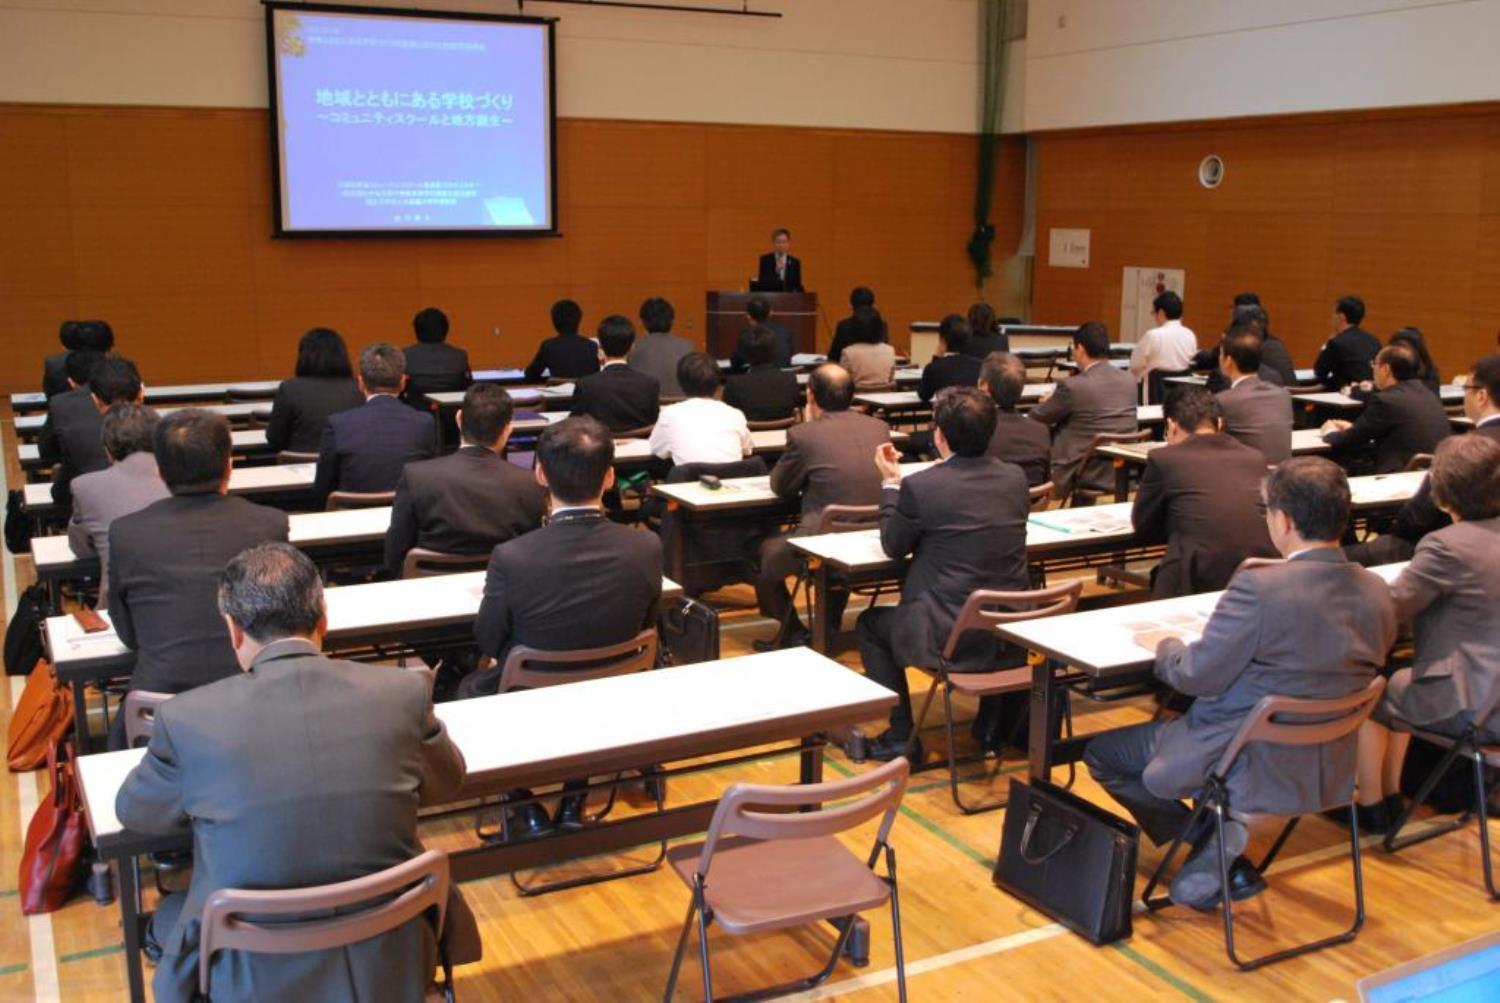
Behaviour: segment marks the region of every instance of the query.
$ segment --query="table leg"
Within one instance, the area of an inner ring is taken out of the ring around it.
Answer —
[[[1115,503],[1123,502],[1128,499],[1129,491],[1130,472],[1129,465],[1116,458],[1113,462],[1115,473]]]
[[[808,564],[810,573],[807,587],[812,590],[812,646],[815,651],[831,657],[832,645],[836,628],[828,622],[830,606],[828,592],[830,577],[827,562],[816,558],[808,558]]]
[[[813,784],[823,782],[823,755],[824,737],[820,735],[805,736],[801,741],[800,766],[800,784]]]
[[[120,904],[124,944],[124,955],[130,1003],[146,1003],[142,957],[142,925],[138,908],[139,890],[139,878],[134,858],[116,861],[118,876],[118,896]]]
[[[91,741],[87,713],[86,684],[81,680],[71,684],[74,716],[74,731],[77,755],[84,755],[91,752]],[[107,694],[103,698],[107,700]]]
[[[684,524],[686,517],[685,512],[676,501],[668,500],[667,505],[668,512],[676,516],[672,521],[671,532],[667,534],[666,547],[667,576],[680,585],[685,585],[685,546],[686,528]]]
[[[1052,708],[1057,698],[1058,689],[1053,662],[1049,659],[1043,659],[1032,666],[1031,698],[1029,712],[1029,777],[1034,781],[1049,781],[1055,753],[1053,746]]]

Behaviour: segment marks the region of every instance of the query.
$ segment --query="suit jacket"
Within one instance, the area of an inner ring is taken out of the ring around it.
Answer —
[[[1419,380],[1405,380],[1372,395],[1351,427],[1346,430],[1329,433],[1324,439],[1337,450],[1351,450],[1370,443],[1375,445],[1376,473],[1400,472],[1415,454],[1432,452],[1440,441],[1451,434],[1451,426],[1441,402]]]
[[[324,501],[332,491],[381,492],[394,490],[407,463],[432,457],[436,452],[436,424],[431,414],[413,410],[389,394],[377,394],[358,407],[329,416],[324,428],[315,478],[314,495]]]
[[[130,685],[133,689],[177,693],[235,674],[240,670],[217,606],[218,577],[228,561],[249,546],[288,539],[288,518],[285,512],[254,504],[240,497],[207,493],[168,497],[114,521],[110,528],[109,615],[120,640],[137,654]]]
[[[540,527],[546,508],[546,493],[528,473],[488,448],[467,444],[451,455],[407,464],[399,480],[385,542],[385,564],[390,573],[399,577],[406,554],[415,546],[452,554],[485,555],[500,543]]]
[[[783,280],[778,280],[775,264],[775,252],[769,252],[760,256],[758,272],[758,283],[763,284],[762,288],[769,291],[796,292],[804,292],[800,259],[787,254],[785,264],[785,276]]]
[[[1285,387],[1293,387],[1297,385],[1296,369],[1287,347],[1280,339],[1273,336],[1267,336],[1262,343],[1262,360],[1260,374],[1264,381],[1276,383]]]
[[[542,379],[544,374],[552,378],[565,379],[576,379],[599,371],[598,346],[593,340],[575,333],[556,335],[541,342],[532,361],[525,369],[525,377],[530,382],[536,382]]]
[[[1117,369],[1106,361],[1099,361],[1080,373],[1059,382],[1052,396],[1030,412],[1029,418],[1056,429],[1052,447],[1052,475],[1059,496],[1065,496],[1072,488],[1075,477],[1081,476],[1086,484],[1103,486],[1113,482],[1109,463],[1104,459],[1095,460],[1087,471],[1079,472],[1083,454],[1097,433],[1129,433],[1137,430],[1137,384],[1128,371]]]
[[[295,888],[349,880],[397,865],[423,852],[416,830],[417,806],[455,800],[464,774],[464,760],[433,713],[426,675],[385,666],[329,660],[300,638],[268,644],[250,668],[162,704],[146,755],[124,781],[115,801],[118,817],[127,828],[144,833],[172,832],[190,824],[195,839],[192,878],[187,894],[168,896],[154,921],[159,932],[168,912],[176,915],[163,940],[164,954],[152,981],[156,1000],[183,1001],[195,998],[202,907],[219,888]],[[436,943],[428,920],[418,917],[398,929],[352,946],[296,955],[217,954],[212,965],[213,1000],[421,1001],[436,962]]]
[[[657,380],[661,396],[675,398],[684,396],[677,376],[677,365],[682,357],[694,351],[694,346],[687,339],[665,332],[652,332],[635,342],[626,362],[633,369]]]
[[[102,441],[102,416],[95,403],[90,389],[86,386],[58,394],[49,400],[47,416],[40,434],[39,451],[43,461],[54,463],[52,497],[58,505],[65,507],[71,502],[70,486],[73,479],[80,475],[106,469],[109,463]]]
[[[773,364],[781,368],[790,367],[794,349],[792,333],[785,325],[773,318],[768,318],[763,325],[771,330],[776,336],[776,357]],[[731,361],[731,371],[735,373],[745,372],[750,366],[746,340],[752,328],[747,327],[740,332]]]
[[[1158,733],[1156,749],[1143,775],[1145,786],[1160,798],[1184,798],[1196,793],[1246,717],[1263,695],[1329,699],[1362,689],[1382,669],[1396,633],[1396,617],[1386,584],[1377,576],[1345,560],[1337,550],[1318,548],[1276,564],[1240,570],[1214,607],[1200,639],[1190,645],[1169,637],[1156,648],[1155,673],[1177,691],[1197,698],[1185,716],[1167,723]],[[1239,811],[1297,814],[1319,810],[1350,799],[1355,777],[1356,735],[1334,744],[1308,747],[1256,743],[1242,752],[1228,779],[1232,806]]]
[[[656,424],[660,408],[660,385],[654,378],[632,369],[627,365],[620,363],[606,366],[598,373],[577,380],[571,413],[590,415],[615,432],[637,429]]]
[[[500,544],[492,552],[475,629],[479,652],[496,658],[495,668],[467,676],[459,691],[465,696],[496,692],[506,654],[517,644],[544,650],[574,650],[624,642],[655,622],[662,580],[662,552],[659,537],[611,522],[596,511],[562,512],[541,529]]]
[[[1252,375],[1242,380],[1237,385],[1216,395],[1224,415],[1224,431],[1241,442],[1259,451],[1268,465],[1278,464],[1291,456],[1293,420],[1293,403],[1289,392]]]
[[[841,355],[839,364],[849,372],[857,390],[890,386],[894,380],[895,349],[887,343],[856,343],[846,347]]]
[[[1319,382],[1332,389],[1337,389],[1350,384],[1373,379],[1372,363],[1381,346],[1379,340],[1373,335],[1357,327],[1351,327],[1343,330],[1325,342],[1314,363],[1314,373]]]
[[[1027,485],[1020,469],[987,456],[967,458],[957,456],[903,479],[899,488],[884,488],[881,493],[880,539],[883,551],[892,558],[912,557],[893,624],[892,651],[905,664],[936,666],[951,628],[969,595],[977,589],[1024,590],[1030,588],[1026,552],[1026,529],[1030,506]],[[954,660],[964,668],[983,668],[993,659],[997,645],[992,635],[971,631]]]
[[[66,371],[66,363],[69,352],[65,351],[45,357],[42,384],[42,390],[48,399],[65,392],[69,389],[68,379]]]
[[[723,399],[724,403],[741,410],[749,421],[775,421],[793,416],[803,401],[804,396],[795,375],[772,364],[750,366],[745,373],[730,376],[725,385]]]
[[[975,357],[981,361],[993,352],[1009,352],[1009,335],[998,331],[987,333],[973,333],[965,345],[963,350],[965,354]]]
[[[1132,508],[1132,523],[1142,543],[1168,545],[1154,576],[1153,597],[1162,598],[1223,589],[1245,557],[1276,557],[1265,523],[1260,487],[1267,469],[1263,454],[1224,433],[1196,434],[1177,444],[1158,448],[1150,452]]]
[[[1399,509],[1392,533],[1413,544],[1430,532],[1451,524],[1451,519],[1436,506],[1432,499],[1430,478],[1424,477],[1418,491]],[[1471,434],[1485,435],[1500,443],[1500,417],[1475,428]]]
[[[326,422],[330,416],[359,407],[364,403],[364,397],[353,378],[296,377],[282,382],[276,392],[266,433],[267,444],[272,450],[314,453],[319,451]]]
[[[939,390],[952,386],[972,387],[977,385],[981,368],[980,358],[968,354],[956,353],[932,358],[923,369],[918,391],[920,399],[926,402],[931,402]]]
[[[814,535],[823,509],[829,505],[877,505],[881,499],[880,475],[873,460],[879,446],[890,441],[890,428],[882,421],[860,412],[846,410],[824,414],[821,418],[793,426],[788,431],[786,449],[771,472],[770,488],[778,497],[791,498],[801,495],[801,516],[796,535]]]
[[[72,482],[73,510],[67,533],[72,549],[80,555],[96,554],[100,563],[98,608],[108,608],[109,528],[115,519],[140,510],[153,503],[168,497],[170,493],[162,480],[152,452],[135,452],[106,469],[83,475]]]
[[[403,348],[408,379],[407,393],[412,400],[428,393],[465,390],[472,381],[469,361],[466,351],[445,342],[419,343]]]
[[[1051,435],[1046,426],[1024,415],[1002,409],[997,414],[997,423],[987,453],[1002,461],[1019,466],[1025,474],[1030,488],[1045,483],[1051,476]]]

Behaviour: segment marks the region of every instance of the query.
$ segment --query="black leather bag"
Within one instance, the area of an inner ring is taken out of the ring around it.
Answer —
[[[997,886],[1100,946],[1131,936],[1131,923],[1139,832],[1137,827],[1057,786],[1043,782],[1029,783],[1012,778],[999,857],[992,877]]]
[[[13,555],[29,554],[31,550],[32,522],[24,507],[24,494],[22,490],[10,490],[7,497],[7,509],[4,527],[5,545]]]
[[[684,597],[668,605],[661,613],[658,633],[660,642],[659,660],[664,667],[718,660],[720,656],[720,628],[718,613],[710,607],[689,598]]]

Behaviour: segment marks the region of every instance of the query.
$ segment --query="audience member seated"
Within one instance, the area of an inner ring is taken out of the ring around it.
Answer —
[[[795,351],[792,332],[779,321],[774,319],[769,301],[762,297],[753,297],[746,303],[746,316],[748,323],[739,336],[731,361],[731,372],[738,373],[744,372],[750,365],[747,340],[757,327],[763,327],[772,331],[775,339],[775,364],[780,367],[790,367],[792,355]]]
[[[1047,427],[1016,411],[1025,387],[1026,367],[1019,357],[1005,352],[996,352],[987,356],[982,364],[979,386],[988,392],[997,405],[996,426],[987,451],[989,455],[1020,467],[1025,474],[1029,486],[1035,487],[1049,480],[1051,469],[1051,436]]]
[[[627,360],[636,338],[630,319],[618,314],[605,317],[598,326],[597,337],[603,366],[598,373],[583,377],[576,382],[572,411],[574,415],[588,415],[598,420],[614,433],[654,426],[660,410],[660,385],[656,379],[629,367]]]
[[[860,615],[857,628],[859,650],[866,676],[897,693],[900,702],[890,713],[888,730],[870,743],[869,756],[886,761],[904,753],[914,726],[906,669],[907,665],[937,666],[953,623],[971,594],[978,589],[1024,590],[1030,587],[1025,546],[1029,499],[1025,477],[1018,468],[985,453],[994,434],[996,407],[977,387],[943,390],[934,405],[935,443],[944,461],[903,479],[896,449],[887,441],[875,453],[881,479],[880,539],[883,551],[892,558],[912,557],[897,606],[878,606]],[[952,663],[955,671],[987,671],[993,668],[998,642],[989,635],[968,638]],[[1002,701],[985,700],[974,726],[976,737],[990,748],[1005,737]],[[915,742],[914,761],[921,760],[921,743]]]
[[[544,376],[559,380],[574,379],[599,371],[598,350],[592,340],[582,337],[579,333],[583,312],[576,302],[566,299],[555,302],[551,308],[551,321],[556,333],[554,337],[542,341],[533,359],[525,369],[525,380],[535,383],[542,380]]]
[[[154,457],[171,497],[159,500],[136,512],[118,517],[111,526],[108,601],[109,616],[122,642],[136,653],[130,688],[175,694],[234,674],[237,669],[223,619],[215,606],[216,582],[227,561],[250,545],[288,539],[288,517],[284,512],[227,494],[231,466],[231,437],[227,418],[196,408],[172,412],[160,421],[154,433]],[[121,717],[115,717],[116,737],[122,737]]]
[[[141,403],[144,398],[144,388],[137,368],[129,359],[113,354],[99,356],[86,350],[73,354],[94,360],[85,384],[74,391],[59,395],[50,402],[48,421],[56,438],[56,455],[51,496],[58,505],[65,507],[71,502],[71,483],[76,476],[106,469],[110,465],[102,442],[102,415],[109,407],[117,403]]]
[[[982,360],[993,352],[1009,352],[1009,340],[1008,335],[1000,331],[994,310],[989,304],[980,302],[972,304],[967,314],[969,337],[962,350],[977,359]]]
[[[1336,332],[1321,348],[1313,366],[1315,378],[1325,387],[1335,391],[1373,379],[1372,364],[1381,347],[1378,339],[1358,326],[1364,318],[1365,306],[1362,300],[1353,296],[1344,296],[1336,302],[1333,320]]]
[[[1029,413],[1029,418],[1056,430],[1052,446],[1052,474],[1057,497],[1066,498],[1072,490],[1077,477],[1084,485],[1106,489],[1112,484],[1112,471],[1108,462],[1102,458],[1094,461],[1089,470],[1079,472],[1083,456],[1095,435],[1102,433],[1129,434],[1137,430],[1137,395],[1135,381],[1130,374],[1109,364],[1109,337],[1107,327],[1101,322],[1087,322],[1072,335],[1072,357],[1079,373],[1059,382],[1055,391]]]
[[[441,309],[429,307],[418,312],[413,318],[412,325],[417,342],[403,349],[408,380],[407,394],[414,402],[427,393],[460,391],[466,389],[472,379],[467,351],[446,342],[449,331],[449,320]]]
[[[677,365],[681,358],[694,350],[691,341],[671,333],[676,314],[669,301],[658,296],[643,301],[639,311],[639,317],[645,334],[631,351],[627,363],[632,369],[657,380],[662,398],[680,398],[683,392],[677,381]]]
[[[1390,587],[1398,618],[1413,628],[1414,658],[1411,667],[1399,669],[1390,677],[1382,703],[1361,730],[1357,805],[1361,831],[1386,832],[1405,807],[1399,786],[1410,734],[1388,727],[1396,721],[1457,739],[1472,724],[1480,744],[1500,743],[1500,714],[1477,722],[1474,713],[1489,704],[1500,687],[1500,619],[1495,613],[1500,593],[1500,471],[1500,443],[1485,436],[1464,435],[1451,438],[1438,447],[1429,476],[1432,500],[1453,521],[1421,538],[1410,561]]]
[[[1232,305],[1229,327],[1243,325],[1257,333],[1262,340],[1260,378],[1265,382],[1276,386],[1291,387],[1298,385],[1294,365],[1284,344],[1269,332],[1268,314],[1260,304],[1258,295],[1252,292],[1237,294]],[[1219,345],[1214,345],[1198,351],[1193,358],[1191,369],[1205,373],[1206,385],[1211,392],[1219,393],[1229,388],[1229,381],[1219,367]]]
[[[464,445],[450,455],[407,464],[399,480],[385,542],[385,567],[394,576],[400,576],[406,555],[414,547],[456,555],[485,555],[500,543],[539,527],[546,512],[546,495],[529,473],[505,460],[503,452],[511,431],[513,404],[508,392],[494,384],[475,384],[469,387],[456,417]]]
[[[776,421],[794,417],[803,395],[795,374],[776,366],[777,341],[775,333],[769,328],[758,326],[747,333],[743,343],[749,368],[743,373],[731,375],[726,382],[723,398],[724,403],[741,411],[749,421]]]
[[[1157,599],[1223,589],[1244,558],[1276,556],[1266,526],[1260,494],[1267,467],[1262,453],[1224,433],[1219,403],[1205,388],[1181,385],[1168,393],[1164,406],[1167,445],[1150,451],[1132,509],[1132,522],[1141,544],[1166,544],[1166,552],[1153,574],[1153,597]]]
[[[1229,386],[1216,395],[1224,420],[1224,431],[1235,439],[1259,451],[1267,464],[1275,465],[1291,457],[1294,411],[1292,398],[1287,390],[1262,380],[1264,340],[1250,324],[1235,323],[1227,330],[1219,346],[1219,367]]]
[[[329,416],[325,423],[315,477],[314,494],[322,502],[334,491],[369,493],[394,491],[406,463],[431,457],[436,453],[436,424],[431,414],[406,407],[398,398],[406,384],[403,354],[392,344],[381,342],[366,347],[360,354],[359,388],[367,398],[361,406]]]
[[[789,541],[790,537],[816,534],[823,509],[830,505],[877,505],[880,500],[880,477],[871,459],[877,449],[890,441],[890,429],[883,421],[850,409],[854,390],[851,376],[839,365],[825,362],[811,373],[806,394],[807,421],[788,430],[787,447],[770,474],[770,489],[780,498],[802,497],[798,527],[789,534],[772,536],[761,544],[756,593],[761,614],[786,626],[773,640],[753,642],[758,651],[807,644],[811,635],[796,615],[785,579],[800,572],[801,560]],[[829,598],[831,622],[840,622],[848,596],[842,590]]]
[[[1158,845],[1172,841],[1188,822],[1191,813],[1181,800],[1197,792],[1242,723],[1263,697],[1335,698],[1363,689],[1383,666],[1396,632],[1395,613],[1384,581],[1342,558],[1337,545],[1350,516],[1348,478],[1335,464],[1320,458],[1298,458],[1284,462],[1267,478],[1264,491],[1270,537],[1285,561],[1239,570],[1214,608],[1197,641],[1189,644],[1167,629],[1138,633],[1134,643],[1155,653],[1155,674],[1176,691],[1197,698],[1183,717],[1144,723],[1094,737],[1087,746],[1084,760],[1092,776],[1139,822],[1145,834]],[[1334,746],[1257,746],[1240,760],[1228,779],[1231,811],[1225,822],[1225,851],[1232,862],[1229,895],[1236,901],[1259,894],[1265,879],[1242,857],[1248,838],[1243,813],[1299,814],[1350,797],[1356,754],[1354,735]],[[1206,911],[1220,901],[1219,846],[1210,819],[1187,837],[1192,851],[1170,885],[1172,901]]]
[[[1380,474],[1402,471],[1415,454],[1433,452],[1439,442],[1451,433],[1451,426],[1441,401],[1417,379],[1418,357],[1409,346],[1397,345],[1383,348],[1376,357],[1374,376],[1376,391],[1367,401],[1354,422],[1332,418],[1322,426],[1323,439],[1339,454],[1346,454],[1372,444],[1375,452],[1375,473]]]
[[[65,362],[67,389],[48,399],[46,416],[38,437],[38,455],[44,464],[56,465],[62,459],[63,441],[65,433],[81,442],[91,437],[96,437],[101,416],[91,397],[90,383],[94,369],[104,357],[102,353],[90,350],[80,349],[68,353]],[[70,431],[76,426],[83,426],[79,433]]]
[[[41,386],[45,397],[49,399],[70,389],[66,367],[66,361],[69,354],[80,347],[76,334],[80,322],[65,319],[59,326],[59,339],[64,351],[45,357],[42,382]]]
[[[1414,352],[1418,360],[1416,379],[1429,389],[1435,396],[1441,397],[1441,384],[1440,371],[1432,358],[1420,329],[1413,327],[1404,327],[1392,334],[1388,340],[1387,345],[1405,345]],[[1348,394],[1356,400],[1365,401],[1376,391],[1372,381],[1365,381],[1349,387]]]
[[[715,398],[722,378],[717,362],[705,353],[695,352],[685,356],[678,362],[678,380],[686,396],[685,400],[662,409],[649,440],[651,454],[675,464],[699,463],[720,464],[736,462],[751,454],[752,440],[743,413]]]
[[[974,387],[978,382],[981,365],[980,358],[967,353],[970,331],[968,322],[959,314],[951,314],[944,317],[938,326],[939,352],[923,368],[918,393],[922,401],[931,402],[938,391],[950,386]]]
[[[81,556],[97,556],[100,566],[98,608],[108,608],[109,528],[115,519],[137,511],[171,495],[161,476],[153,453],[157,414],[150,409],[134,403],[119,403],[111,406],[102,419],[102,443],[111,465],[106,469],[82,475],[72,482],[73,509],[68,534],[72,551]]]
[[[895,350],[888,342],[885,322],[874,307],[856,309],[852,318],[856,323],[851,330],[852,341],[845,346],[838,361],[850,374],[853,379],[856,391],[894,387]]]
[[[455,800],[464,775],[464,760],[433,713],[425,676],[383,665],[330,660],[319,653],[326,618],[320,578],[309,559],[287,544],[263,544],[230,559],[217,589],[221,644],[235,672],[161,705],[145,756],[124,780],[114,806],[121,823],[134,832],[156,834],[192,827],[196,855],[188,892],[167,894],[158,902],[146,934],[147,952],[157,959],[152,993],[157,1001],[198,999],[199,921],[206,900],[223,888],[294,889],[345,881],[395,866],[423,852],[415,830],[418,806]],[[351,946],[288,955],[217,953],[211,963],[214,1001],[381,999],[420,1003],[432,981],[438,951],[430,921],[422,915],[393,931]],[[463,902],[455,889],[448,905],[446,938],[452,949]],[[467,927],[477,942],[471,914]]]
[[[280,383],[273,402],[266,437],[269,448],[278,452],[315,453],[319,451],[326,422],[331,415],[359,407],[364,400],[354,376],[345,342],[336,331],[326,328],[315,328],[306,332],[299,341],[294,377]]]
[[[827,354],[828,362],[840,362],[843,350],[857,340],[856,335],[859,323],[857,317],[858,311],[863,308],[873,309],[875,305],[875,293],[866,286],[857,286],[851,292],[849,298],[851,312],[850,316],[840,319],[835,328],[835,333]],[[882,324],[880,341],[888,341],[888,334]]]
[[[1197,349],[1197,339],[1193,331],[1182,324],[1183,304],[1179,294],[1167,290],[1156,296],[1152,303],[1155,326],[1142,334],[1132,350],[1129,365],[1130,371],[1137,381],[1149,383],[1153,374],[1181,374],[1189,369]],[[1159,396],[1153,393],[1150,399],[1159,400]]]

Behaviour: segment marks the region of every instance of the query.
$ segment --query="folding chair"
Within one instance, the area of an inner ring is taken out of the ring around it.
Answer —
[[[899,758],[866,773],[827,783],[780,786],[733,784],[719,801],[704,842],[675,847],[669,855],[674,872],[692,890],[692,898],[677,946],[662,1000],[671,1003],[686,947],[696,918],[705,1000],[714,1001],[708,935],[711,924],[732,935],[754,934],[831,920],[840,928],[827,964],[810,977],[731,997],[721,1003],[766,999],[818,986],[832,973],[855,925],[855,915],[891,903],[898,998],[907,1000],[895,852],[887,840],[907,783],[910,764]],[[878,816],[882,817],[869,857],[862,863],[835,836]],[[876,862],[884,855],[886,876],[875,874]]]
[[[616,439],[649,439],[655,427],[655,423],[652,424],[635,428],[612,432],[611,435]]]
[[[1049,480],[1041,484],[1029,488],[1029,503],[1032,511],[1040,511],[1045,509],[1050,501],[1055,488],[1055,483]]]
[[[1363,689],[1340,698],[1308,699],[1268,696],[1262,698],[1243,722],[1197,794],[1195,810],[1143,890],[1142,901],[1151,912],[1170,904],[1168,896],[1153,898],[1152,893],[1169,869],[1188,833],[1193,831],[1204,814],[1212,810],[1219,850],[1220,898],[1227,957],[1244,972],[1355,939],[1365,919],[1361,851],[1357,813],[1353,797],[1353,777],[1349,777],[1349,798],[1341,804],[1323,805],[1324,809],[1347,807],[1355,904],[1354,924],[1344,932],[1245,961],[1236,954],[1229,876],[1230,862],[1224,843],[1224,818],[1230,808],[1227,778],[1238,756],[1249,743],[1260,742],[1300,746],[1324,745],[1353,735],[1367,718],[1384,691],[1385,679],[1379,676]],[[1287,822],[1256,869],[1264,873],[1278,855],[1302,816],[1296,814]],[[1296,720],[1277,720],[1285,715]]]
[[[817,534],[853,532],[873,528],[879,526],[879,505],[840,505],[828,505],[821,511],[816,529]],[[798,591],[803,590],[807,620],[812,621],[812,599],[809,570],[805,562],[794,582],[787,610],[778,628],[777,638],[785,638],[795,613]],[[881,595],[881,586],[871,588],[850,590],[852,594],[870,597],[868,606],[874,606]]]
[[[280,465],[310,463],[316,463],[319,458],[319,454],[315,452],[304,452],[289,450],[282,450],[275,455],[275,464]]]
[[[132,690],[126,693],[121,710],[127,748],[133,748],[148,743],[153,732],[158,708],[173,696],[173,694],[140,690]]]
[[[1409,472],[1429,470],[1432,466],[1433,454],[1429,453],[1415,453],[1408,461],[1403,470]]]
[[[375,492],[332,491],[326,500],[326,509],[330,511],[380,507],[393,505],[395,491]]]
[[[1116,474],[1116,484],[1113,489],[1085,483],[1088,470],[1095,459],[1097,450],[1107,445],[1150,441],[1152,437],[1151,429],[1140,429],[1132,433],[1097,433],[1087,446],[1076,471],[1072,487],[1067,502],[1067,507],[1077,507],[1096,504],[1099,499],[1112,491],[1116,502],[1125,501],[1128,491],[1122,493],[1120,478],[1126,472],[1125,461],[1113,458],[1109,463]]]
[[[491,554],[466,555],[442,552],[414,546],[406,555],[403,561],[401,579],[426,577],[486,569]]]
[[[750,431],[761,431],[785,429],[789,429],[800,422],[800,412],[795,412],[791,416],[781,419],[754,421],[747,421],[747,426]]]

